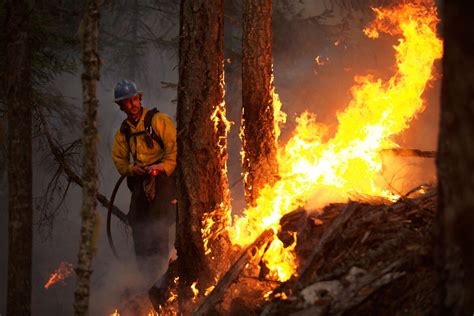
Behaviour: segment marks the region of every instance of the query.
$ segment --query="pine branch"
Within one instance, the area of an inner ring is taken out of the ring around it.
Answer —
[[[68,179],[83,188],[83,182],[82,178],[78,175],[76,173],[66,160],[63,154],[64,151],[57,145],[55,143],[51,135],[47,124],[43,115],[39,110],[39,115],[50,150],[58,164],[61,166]],[[112,214],[124,223],[128,223],[127,215],[117,207],[114,205],[112,209]],[[101,205],[107,209],[109,207],[110,201],[106,197],[106,196],[98,192],[97,193],[96,198]]]

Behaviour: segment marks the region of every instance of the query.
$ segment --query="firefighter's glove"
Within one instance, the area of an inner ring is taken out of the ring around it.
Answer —
[[[134,175],[143,175],[147,174],[147,171],[145,167],[138,165],[134,165],[132,171]]]

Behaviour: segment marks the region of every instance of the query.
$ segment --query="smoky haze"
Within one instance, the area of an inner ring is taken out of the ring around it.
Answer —
[[[397,40],[387,36],[374,40],[366,39],[361,30],[370,20],[369,9],[354,12],[348,17],[347,12],[333,7],[332,15],[324,16],[325,10],[332,8],[322,1],[295,5],[292,11],[283,5],[284,1],[274,1],[274,63],[275,85],[283,104],[282,110],[288,114],[287,123],[282,131],[281,142],[287,141],[295,125],[294,118],[306,110],[317,114],[318,121],[327,124],[333,133],[337,126],[336,112],[343,110],[350,100],[350,90],[355,75],[373,74],[385,78],[390,77],[394,69],[394,53],[392,47]],[[109,197],[119,176],[110,157],[114,134],[125,117],[113,102],[113,88],[117,80],[124,78],[134,80],[144,93],[143,104],[150,108],[156,107],[176,119],[176,89],[164,88],[161,82],[178,83],[177,51],[149,44],[140,53],[134,77],[130,77],[130,70],[123,65],[114,63],[109,50],[102,57],[102,76],[98,86],[99,108],[98,113],[100,192]],[[33,255],[33,315],[48,315],[71,314],[75,284],[74,276],[46,290],[43,286],[62,261],[76,264],[80,226],[81,189],[73,184],[57,217],[50,238],[46,240],[35,232]],[[114,218],[112,228],[115,244],[123,261],[117,263],[108,246],[105,230],[105,208],[98,206],[100,222],[97,252],[93,262],[91,305],[90,315],[109,315],[125,301],[137,295],[137,302],[146,302],[144,294],[152,282],[142,279],[135,263],[130,232]],[[228,163],[229,186],[231,186],[233,213],[238,214],[244,208],[243,188],[241,180],[239,126],[241,110],[239,55],[240,51],[240,7],[237,0],[235,5],[226,7],[225,41],[226,49],[226,103],[228,119],[234,122],[228,137],[229,158]],[[426,110],[410,123],[411,127],[396,139],[402,147],[435,151],[437,141],[439,106],[439,80],[432,82],[425,93]],[[399,191],[404,192],[418,184],[435,180],[434,160],[414,158],[386,159],[386,176]],[[56,79],[55,87],[71,100],[74,105],[81,109],[81,85],[79,72],[74,75],[63,75]],[[34,196],[41,195],[51,175],[40,163],[40,157],[35,157]],[[6,314],[6,274],[7,256],[0,256],[0,314]],[[7,212],[0,212],[0,253],[7,254]],[[130,193],[123,184],[114,203],[123,211],[127,213]],[[7,210],[6,172],[1,175],[0,201],[2,210]],[[80,126],[64,130],[64,139],[75,139],[81,136]],[[174,28],[170,32],[172,38],[178,35],[177,14]],[[318,65],[315,59],[318,55],[325,65]],[[153,27],[162,27],[158,21]]]

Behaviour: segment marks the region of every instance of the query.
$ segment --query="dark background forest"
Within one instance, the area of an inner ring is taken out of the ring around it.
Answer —
[[[81,137],[81,73],[79,36],[84,8],[79,1],[59,0],[39,3],[32,16],[34,26],[33,43],[33,83],[34,87],[33,132],[33,188],[34,224],[32,278],[32,315],[71,314],[73,306],[74,276],[48,289],[43,287],[50,275],[63,260],[75,264],[79,242],[81,188],[74,183],[69,183],[51,152],[46,133],[64,149],[63,158],[76,171],[80,170],[80,147],[76,141]],[[394,60],[392,48],[396,41],[388,36],[375,41],[367,39],[361,31],[373,16],[369,6],[389,1],[351,0],[298,1],[276,0],[273,5],[273,60],[276,92],[280,95],[288,119],[281,138],[282,143],[288,138],[295,125],[294,118],[305,110],[316,113],[319,120],[334,128],[336,123],[336,112],[344,109],[350,97],[349,91],[355,75],[371,72],[383,77],[391,74]],[[101,79],[98,84],[99,178],[99,191],[108,197],[119,176],[110,158],[113,137],[124,116],[113,103],[113,88],[118,79],[133,79],[144,93],[144,105],[150,108],[154,107],[176,118],[176,88],[178,80],[178,54],[179,4],[175,1],[157,0],[109,1],[101,2],[101,20],[99,45],[101,62]],[[135,267],[130,234],[125,226],[115,219],[113,227],[115,242],[124,261],[119,263],[113,257],[105,236],[105,207],[99,206],[99,234],[91,284],[90,315],[105,315],[112,312],[125,288],[139,288],[145,286]],[[225,1],[224,42],[227,119],[234,122],[229,135],[229,184],[231,188],[233,212],[238,213],[245,205],[241,174],[239,128],[241,109],[241,86],[240,69],[242,26],[242,3],[237,0]],[[436,151],[439,117],[440,80],[435,80],[426,92],[427,108],[411,125],[399,140],[403,147]],[[3,98],[0,103],[0,240],[0,314],[6,314],[7,261],[8,235],[6,148],[6,106]],[[399,190],[435,180],[435,161],[406,158],[385,174]],[[115,202],[123,212],[128,208],[129,192],[123,185]],[[1,3],[0,16],[4,25],[5,3]],[[4,70],[8,61],[1,54],[1,66]],[[319,66],[315,60],[318,55],[326,62]],[[3,43],[7,40],[4,33],[0,38]],[[442,73],[438,63],[437,74]]]

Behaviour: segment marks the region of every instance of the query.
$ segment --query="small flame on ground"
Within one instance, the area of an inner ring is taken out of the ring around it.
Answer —
[[[276,295],[273,297],[277,298],[281,298],[283,300],[287,300],[288,298],[288,297],[285,292],[281,292],[281,293],[274,294]]]
[[[273,290],[272,290],[270,291],[269,291],[264,294],[264,297],[267,301],[270,297],[270,296],[273,292]]]
[[[192,299],[193,302],[196,303],[197,297],[199,293],[199,291],[196,286],[197,286],[197,281],[195,281],[191,286],[191,288],[193,292],[194,297]]]
[[[294,240],[293,244],[285,248],[283,244],[280,239],[276,237],[267,248],[262,260],[270,271],[267,276],[267,278],[278,281],[284,282],[290,279],[295,273],[295,269],[297,266],[297,259],[295,254],[294,249],[297,243],[296,238],[296,234],[294,234]]]
[[[315,58],[315,61],[318,66],[322,66],[326,64],[326,62],[330,60],[329,57],[327,57],[325,58],[319,55]]]
[[[73,265],[67,262],[61,262],[59,266],[51,275],[49,279],[44,286],[45,289],[47,289],[52,285],[56,284],[58,282],[62,282],[71,275],[74,270]]]
[[[159,316],[159,313],[158,313],[152,309],[147,312],[147,316]],[[118,309],[115,309],[113,313],[109,315],[112,316],[120,316],[120,312],[119,314]]]

